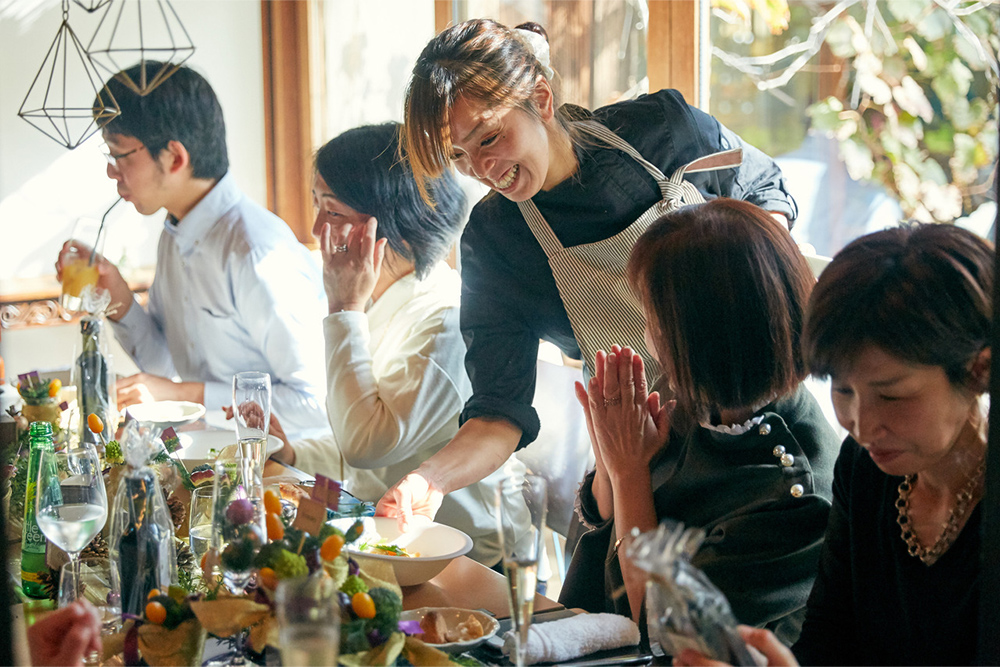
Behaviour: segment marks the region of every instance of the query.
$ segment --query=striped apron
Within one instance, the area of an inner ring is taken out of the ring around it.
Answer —
[[[606,144],[622,151],[642,165],[658,184],[662,198],[625,229],[612,237],[600,241],[565,248],[560,242],[531,199],[517,204],[522,215],[545,253],[589,375],[593,377],[595,353],[599,350],[609,351],[614,344],[631,348],[643,357],[648,387],[666,389],[658,386],[661,370],[646,348],[644,337],[645,321],[641,306],[630,289],[625,274],[626,265],[635,242],[651,223],[665,213],[685,205],[705,202],[704,198],[694,185],[683,179],[685,173],[716,170],[738,166],[742,160],[742,148],[707,155],[679,168],[668,178],[654,165],[646,160],[629,144],[603,125],[593,121],[580,121],[574,124],[585,133]]]

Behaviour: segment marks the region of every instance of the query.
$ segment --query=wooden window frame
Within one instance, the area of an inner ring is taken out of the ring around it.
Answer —
[[[267,206],[287,223],[301,242],[315,247],[311,231],[313,216],[308,184],[311,178],[312,134],[311,74],[309,61],[312,19],[308,0],[261,0],[262,28]],[[693,105],[698,105],[698,70],[699,0],[649,0],[649,11],[647,71],[651,89],[676,88]],[[435,29],[440,32],[454,21],[456,0],[434,0]]]

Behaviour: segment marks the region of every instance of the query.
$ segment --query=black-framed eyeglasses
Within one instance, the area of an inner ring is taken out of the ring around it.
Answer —
[[[117,154],[111,152],[109,147],[105,146],[105,148],[102,152],[110,166],[117,168],[118,166],[118,161],[135,153],[146,147],[143,145],[126,152]]]

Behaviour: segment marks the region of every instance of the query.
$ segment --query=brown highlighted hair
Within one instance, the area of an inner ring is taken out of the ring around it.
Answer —
[[[703,204],[687,206],[667,214],[650,225],[634,246],[628,265],[628,279],[644,307],[654,350],[670,379],[681,414],[701,419],[720,410],[752,407],[792,391],[806,375],[799,347],[805,308],[814,279],[807,264],[787,230],[763,209],[741,200],[719,198]]]
[[[401,143],[423,196],[428,198],[424,185],[426,181],[436,178],[450,167],[453,151],[450,133],[451,109],[459,97],[477,101],[490,108],[508,108],[519,107],[537,117],[539,112],[531,100],[539,77],[544,75],[541,66],[528,46],[514,35],[513,30],[491,19],[473,19],[451,27],[441,32],[426,45],[414,66],[405,96],[404,129]],[[547,38],[544,29],[533,23],[523,23],[518,28],[534,31]],[[558,124],[568,131],[568,122],[557,113]]]
[[[862,236],[845,247],[823,271],[809,302],[803,343],[804,355],[811,373],[823,377],[847,371],[864,347],[872,345],[893,356],[912,363],[942,367],[954,386],[962,388],[968,385],[969,362],[990,345],[994,275],[993,245],[965,229],[946,224],[911,224]]]

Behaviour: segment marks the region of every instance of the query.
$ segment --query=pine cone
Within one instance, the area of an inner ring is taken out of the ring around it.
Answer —
[[[195,566],[195,558],[187,542],[176,538],[175,543],[176,564],[179,570],[182,569],[191,574]]]
[[[80,558],[107,558],[109,554],[108,549],[108,545],[102,533],[99,532],[95,537],[80,553]]]
[[[186,520],[187,511],[184,503],[172,493],[167,499],[167,503],[175,530],[179,530]]]
[[[57,601],[58,595],[60,573],[58,570],[50,569],[46,569],[36,574],[47,598]]]

